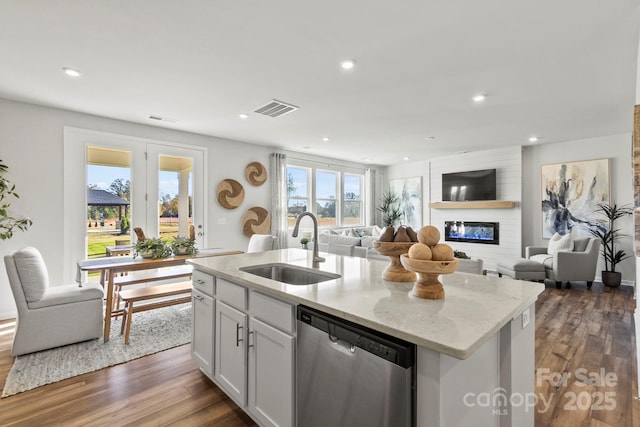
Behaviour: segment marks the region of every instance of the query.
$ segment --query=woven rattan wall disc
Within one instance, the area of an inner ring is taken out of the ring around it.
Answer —
[[[271,220],[270,214],[267,209],[260,207],[252,207],[247,210],[242,221],[243,227],[243,234],[248,237],[250,237],[254,234],[270,234]]]
[[[252,162],[247,165],[245,172],[246,177],[249,183],[253,185],[258,186],[263,185],[267,178],[267,171],[265,167],[261,163],[257,162]]]
[[[239,182],[232,179],[225,179],[219,183],[216,189],[217,199],[221,206],[228,209],[234,209],[240,206],[244,199],[244,188]]]

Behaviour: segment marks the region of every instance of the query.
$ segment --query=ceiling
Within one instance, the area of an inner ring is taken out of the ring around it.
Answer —
[[[406,0],[395,2],[371,0],[275,1],[237,0],[0,0],[0,97],[179,130],[364,163],[390,165],[466,151],[532,144],[527,138],[540,135],[539,144],[631,132],[636,80],[640,7],[638,0],[465,0]],[[272,99],[291,103],[300,109],[277,118],[262,116],[252,111]],[[83,72],[80,78],[69,78],[61,70],[70,66]],[[356,66],[347,72],[338,65],[345,59],[356,60]],[[474,103],[471,98],[480,93],[488,95],[484,103]],[[176,121],[152,121],[150,114]]]

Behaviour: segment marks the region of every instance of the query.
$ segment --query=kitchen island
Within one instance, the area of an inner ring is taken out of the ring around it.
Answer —
[[[339,274],[340,278],[310,285],[290,285],[241,271],[246,266],[279,263],[302,267],[312,267],[312,252],[298,249],[287,249],[275,251],[190,260],[194,267],[194,289],[198,289],[198,280],[211,280],[212,286],[239,303],[234,308],[246,307],[250,317],[252,294],[262,308],[265,295],[292,307],[301,304],[416,344],[416,425],[421,426],[533,426],[534,397],[534,304],[545,285],[505,278],[459,273],[440,276],[446,292],[444,300],[427,300],[414,297],[411,291],[414,283],[389,282],[380,278],[387,262],[327,254],[325,262],[318,264],[318,271]],[[236,344],[251,340],[252,327],[237,322]],[[280,330],[289,334],[291,351],[295,337],[295,318],[287,322],[285,314]],[[214,369],[205,367],[203,371],[215,380]],[[246,402],[242,394],[234,397],[243,406]],[[244,289],[250,295],[241,297],[240,288]],[[216,382],[226,381],[225,375],[220,375]],[[222,302],[215,290],[211,296]],[[224,315],[215,322],[224,323]],[[223,387],[226,392],[237,387]],[[212,351],[218,356],[219,349]]]

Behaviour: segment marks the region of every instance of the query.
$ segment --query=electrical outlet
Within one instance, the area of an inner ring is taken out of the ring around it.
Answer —
[[[530,308],[527,308],[522,314],[522,327],[523,329],[526,328],[530,321]]]

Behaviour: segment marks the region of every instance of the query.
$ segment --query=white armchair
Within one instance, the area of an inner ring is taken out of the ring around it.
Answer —
[[[560,289],[563,281],[585,281],[590,289],[595,277],[599,254],[600,242],[597,238],[586,237],[573,239],[573,251],[558,251],[553,254],[547,254],[548,247],[536,247],[530,246],[525,249],[525,254],[526,258],[536,261],[544,265],[547,279],[555,281],[557,289]]]
[[[38,249],[27,247],[5,256],[4,258],[10,284],[17,308],[16,328],[11,353],[15,356],[97,338],[103,334],[103,288],[98,284],[86,284],[81,287],[76,284],[50,287],[47,268]]]

